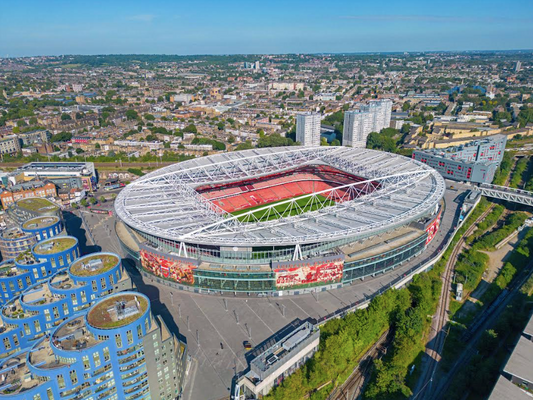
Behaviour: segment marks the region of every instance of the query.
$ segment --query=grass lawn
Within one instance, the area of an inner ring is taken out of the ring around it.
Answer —
[[[62,252],[72,247],[76,244],[76,240],[72,238],[66,237],[57,237],[53,239],[39,244],[34,248],[34,252],[37,254],[45,255],[49,254],[58,253]],[[51,244],[49,243],[54,243],[50,249],[44,247],[43,245]]]
[[[302,197],[307,195],[303,195],[294,198],[298,207],[290,203],[280,204],[274,208],[282,217],[286,217],[301,214],[306,212],[313,211],[330,206],[335,205],[335,202],[321,195],[317,195],[311,202],[311,197]],[[248,217],[250,222],[256,222],[256,219],[261,222],[280,218],[277,214],[270,211],[270,216],[268,208],[265,210],[260,210],[254,213],[250,217],[244,216],[237,218],[241,221],[246,221]],[[248,212],[255,209],[260,209],[268,205],[272,205],[284,202],[288,199],[260,205],[259,205],[242,210],[236,211],[230,214],[237,216]]]
[[[99,254],[95,254],[95,255],[84,258],[73,263],[71,267],[70,272],[75,275],[84,277],[96,275],[101,274],[108,271],[114,267],[119,263],[118,257],[112,255],[104,254],[106,255]],[[98,259],[102,261],[102,267],[94,271],[89,269],[83,268],[82,264],[88,264],[90,260],[95,260]]]
[[[145,312],[148,307],[147,300],[142,296],[136,296],[132,294],[125,294],[123,295],[111,296],[97,303],[90,311],[87,316],[88,322],[93,326],[102,329],[106,329],[115,328],[127,325],[136,320]],[[109,312],[117,302],[123,301],[129,306],[133,305],[135,296],[137,298],[140,308],[137,313],[121,320],[116,320]]]
[[[58,209],[58,206],[52,202],[44,198],[28,198],[17,201],[17,206],[27,209],[31,211],[39,211],[44,208],[46,208],[46,211],[52,211]]]

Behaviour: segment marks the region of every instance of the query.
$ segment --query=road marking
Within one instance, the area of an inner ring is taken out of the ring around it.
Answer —
[[[231,351],[238,360],[242,367],[246,367],[238,357],[237,355],[221,334],[202,309],[194,299],[194,296],[190,296],[193,302],[198,308],[202,313],[220,337],[222,340]]]
[[[250,310],[256,315],[267,328],[270,332],[274,334],[274,332],[266,322],[249,306],[248,302],[245,302],[245,303]]]

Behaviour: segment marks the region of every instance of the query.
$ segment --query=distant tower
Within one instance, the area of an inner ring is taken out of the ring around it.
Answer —
[[[358,110],[351,111],[347,111],[344,116],[343,145],[359,148],[365,148],[368,135],[372,132],[380,132],[381,130],[390,126],[392,107],[392,101],[388,99],[383,100],[371,101],[369,104],[361,105]]]
[[[320,146],[320,138],[321,116],[319,113],[312,113],[308,112],[310,113],[297,114],[296,137],[296,141],[300,142],[302,146],[311,147],[316,146]]]
[[[517,61],[516,64],[515,68],[515,72],[517,73],[521,71],[521,61]]]

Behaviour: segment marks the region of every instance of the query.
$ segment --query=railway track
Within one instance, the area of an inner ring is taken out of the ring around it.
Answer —
[[[419,389],[411,399],[431,399],[433,378],[438,364],[440,360],[446,337],[445,326],[448,321],[449,304],[450,302],[452,277],[457,259],[462,250],[465,243],[465,238],[471,235],[477,227],[477,225],[493,210],[494,204],[487,208],[465,232],[454,247],[451,255],[447,262],[443,276],[443,284],[441,290],[440,300],[437,307],[437,311],[432,324],[426,351],[430,361],[428,368],[425,368],[418,384]]]
[[[363,356],[358,365],[344,383],[336,388],[328,397],[327,400],[354,400],[359,396],[363,388],[371,373],[374,360],[383,356],[386,352],[389,342],[389,331],[386,331]]]

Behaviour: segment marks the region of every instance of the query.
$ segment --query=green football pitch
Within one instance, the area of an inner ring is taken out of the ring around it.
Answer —
[[[289,199],[264,204],[233,212],[232,215],[237,216],[257,209],[258,211],[248,216],[243,216],[237,219],[244,222],[261,222],[300,214],[334,205],[335,202],[321,195],[318,195],[313,198],[302,195],[294,198],[296,200],[293,205],[290,202],[273,207],[273,209],[259,210],[268,205],[273,205],[287,201]],[[275,209],[278,212],[274,212]]]

